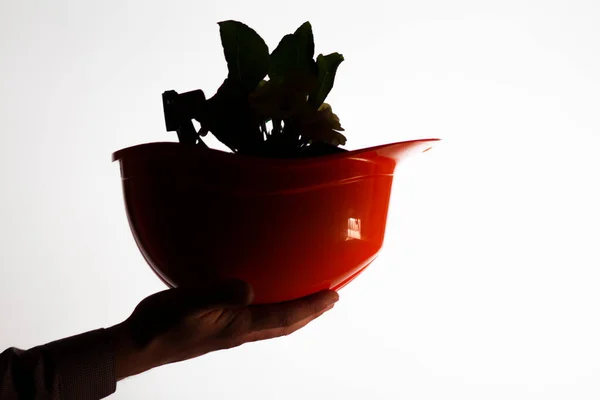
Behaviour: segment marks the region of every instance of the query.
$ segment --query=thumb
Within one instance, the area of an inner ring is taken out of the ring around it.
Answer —
[[[254,295],[252,287],[244,281],[235,279],[231,279],[209,286],[188,286],[171,289],[171,293],[177,306],[173,305],[184,315],[195,312],[202,309],[229,308],[243,307],[249,305],[253,301]]]
[[[252,287],[248,284],[239,280],[229,280],[209,287],[196,287],[188,286],[164,290],[145,299],[138,305],[126,323],[130,326],[136,342],[142,345],[146,343],[153,337],[166,331],[177,324],[181,319],[198,311],[204,309],[245,307],[250,304],[254,297]]]
[[[227,308],[242,307],[250,305],[253,301],[254,295],[252,287],[247,283],[243,281],[235,279],[231,279],[222,283],[209,290],[206,294],[198,296],[198,306],[206,308]]]

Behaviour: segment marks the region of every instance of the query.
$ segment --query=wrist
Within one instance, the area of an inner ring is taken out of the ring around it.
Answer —
[[[148,346],[141,348],[134,343],[129,327],[126,321],[106,329],[111,338],[115,360],[115,373],[117,381],[124,379],[128,377],[142,373],[155,367],[151,356],[151,352]]]

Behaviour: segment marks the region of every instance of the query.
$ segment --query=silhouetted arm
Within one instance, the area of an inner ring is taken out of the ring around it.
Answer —
[[[105,398],[116,391],[116,382],[160,366],[194,358],[211,352],[233,348],[246,343],[270,339],[291,334],[331,309],[339,298],[336,291],[326,290],[298,299],[276,304],[252,305],[253,291],[249,285],[240,281],[228,281],[209,290],[200,290],[192,287],[188,288],[168,289],[150,296],[139,303],[129,318],[117,325],[49,343],[26,351],[10,348],[0,355],[0,400],[32,399],[65,400],[95,400]]]
[[[28,399],[68,400],[72,399],[85,400],[95,400],[104,398],[115,392],[116,388],[115,365],[115,359],[110,338],[106,330],[100,329],[53,342],[24,351],[16,348],[9,348],[0,355],[0,400]]]

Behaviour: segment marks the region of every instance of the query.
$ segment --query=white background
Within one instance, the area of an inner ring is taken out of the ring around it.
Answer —
[[[132,239],[124,213],[118,166],[109,161],[113,150],[150,141],[175,141],[176,137],[165,132],[160,95],[165,90],[187,91],[202,87],[210,96],[226,75],[216,22],[237,18],[255,28],[273,49],[280,38],[307,20],[312,21],[318,52],[342,52],[345,58],[329,101],[340,117],[352,149],[413,138],[442,137],[444,144],[397,169],[385,251],[366,273],[341,292],[341,301],[331,313],[290,337],[216,353],[192,361],[160,368],[120,383],[114,399],[545,399],[600,399],[600,163],[598,159],[600,127],[600,4],[596,0],[534,1],[300,1],[296,2],[238,1],[1,1],[0,12],[0,315],[0,347],[28,347],[122,321],[142,298],[164,288],[145,264]]]

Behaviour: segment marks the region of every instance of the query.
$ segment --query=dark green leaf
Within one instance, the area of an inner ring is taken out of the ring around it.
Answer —
[[[311,26],[308,21],[298,28],[294,34],[289,34],[283,37],[276,49],[272,53],[270,57],[269,76],[272,79],[283,79],[291,75],[304,74],[312,74],[315,72],[314,49],[314,40]]]
[[[314,38],[311,25],[308,21],[303,24],[295,31],[294,36],[297,37],[299,42],[304,50],[305,54],[305,60],[312,61],[314,57],[314,52],[315,48],[314,43]]]
[[[260,130],[261,119],[254,114],[247,99],[248,94],[240,85],[228,78],[223,83],[213,97],[207,100],[202,108],[197,114],[196,118],[202,126],[202,132],[210,131],[217,139],[235,152],[247,152],[259,145],[263,140],[263,136]]]
[[[344,57],[338,53],[333,53],[326,56],[320,55],[317,57],[318,79],[318,85],[315,91],[309,96],[309,101],[313,106],[318,107],[322,104],[333,87],[335,78],[336,72],[340,64],[344,61]]]
[[[269,52],[268,47],[264,41],[253,29],[242,23],[235,21],[225,21],[219,23],[221,39],[229,71],[228,77],[231,81],[235,82],[249,92],[255,89],[257,85],[267,74],[269,67]]]

